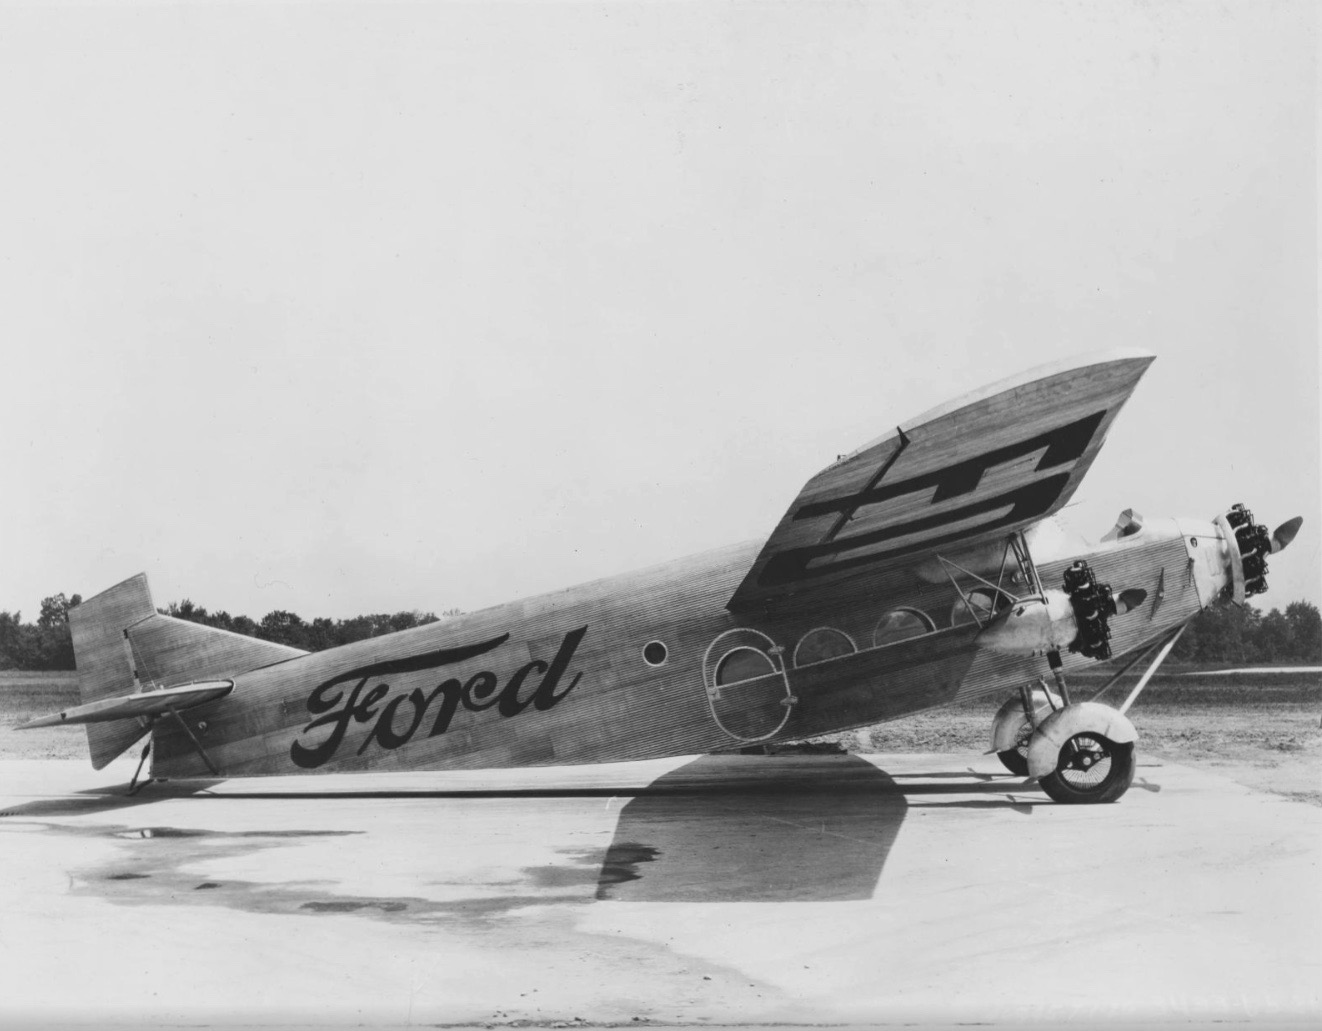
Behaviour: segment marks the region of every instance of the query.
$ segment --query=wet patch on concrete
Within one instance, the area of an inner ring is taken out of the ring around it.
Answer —
[[[351,913],[374,908],[386,913],[402,912],[408,909],[408,903],[400,900],[366,899],[336,899],[304,902],[299,909],[320,913]]]
[[[1273,793],[1292,801],[1318,806],[1322,806],[1322,791],[1312,790],[1280,790]]]
[[[613,897],[611,889],[616,885],[630,881],[638,880],[642,875],[638,869],[641,864],[654,862],[661,854],[660,850],[651,846],[630,842],[616,842],[609,847],[603,860],[598,874],[596,899],[609,899]]]
[[[527,869],[528,879],[514,882],[513,887],[552,888],[580,885],[578,893],[531,893],[438,900],[417,896],[338,896],[325,882],[267,882],[199,877],[196,868],[212,861],[231,859],[318,838],[360,835],[366,831],[302,830],[297,829],[230,831],[165,826],[129,827],[120,825],[78,826],[37,823],[46,832],[85,838],[111,839],[122,846],[115,857],[95,867],[73,871],[71,892],[123,905],[190,905],[219,906],[251,913],[312,917],[341,916],[406,921],[472,932],[494,929],[497,921],[518,910],[547,905],[581,904],[593,901],[588,886],[595,884],[602,852],[583,853],[586,865],[567,878],[556,876],[561,867]]]
[[[581,886],[594,888],[594,897],[598,899],[609,898],[607,891],[611,885],[638,879],[641,875],[638,869],[640,864],[654,861],[662,854],[658,848],[634,842],[613,843],[607,850],[560,850],[571,862],[567,865],[550,864],[524,868],[523,873],[539,888],[560,888]]]

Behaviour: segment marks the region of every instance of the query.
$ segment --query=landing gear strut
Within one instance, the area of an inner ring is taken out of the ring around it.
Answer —
[[[1064,703],[1059,695],[1048,690],[1045,680],[1040,680],[1034,685],[1021,685],[1018,695],[1007,699],[996,715],[993,725],[992,746],[1003,766],[1017,776],[1028,776],[1028,747],[1036,727],[1051,713],[1063,707]]]
[[[1047,654],[1059,694],[1049,691],[1044,680],[1020,688],[1019,695],[1004,702],[993,725],[993,750],[1011,773],[1037,778],[1045,793],[1057,802],[1069,804],[1114,802],[1124,795],[1134,780],[1136,730],[1124,714],[1170,652],[1183,628],[1133,658],[1094,696],[1098,698],[1155,650],[1157,654],[1119,710],[1095,701],[1071,703],[1058,652]]]

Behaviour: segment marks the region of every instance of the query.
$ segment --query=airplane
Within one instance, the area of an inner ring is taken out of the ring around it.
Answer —
[[[766,541],[741,544],[312,654],[157,613],[143,573],[110,588],[69,611],[82,704],[17,728],[85,723],[93,767],[99,770],[149,735],[129,790],[157,780],[589,764],[744,750],[844,731],[983,696],[1005,696],[991,727],[991,746],[1009,771],[1035,781],[1058,803],[1109,803],[1124,795],[1134,778],[1137,731],[1126,714],[1191,619],[1208,605],[1243,602],[1266,588],[1267,556],[1289,545],[1303,521],[1298,517],[1269,532],[1239,503],[1212,519],[1146,518],[1128,509],[1096,544],[1070,540],[1053,517],[1070,499],[1154,355],[1125,349],[1044,366],[942,405],[840,458],[808,481]],[[1152,660],[1123,705],[1071,700],[1067,675],[1127,656],[1107,688],[1146,657]]]

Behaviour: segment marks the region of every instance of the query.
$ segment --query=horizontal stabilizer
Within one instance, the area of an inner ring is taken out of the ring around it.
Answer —
[[[233,691],[234,681],[225,680],[199,683],[178,687],[101,699],[27,722],[15,728],[19,730],[62,725],[99,723],[141,717],[160,716],[172,710],[181,710],[223,697]]]

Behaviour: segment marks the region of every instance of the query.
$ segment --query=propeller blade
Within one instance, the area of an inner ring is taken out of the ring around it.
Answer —
[[[1280,551],[1290,544],[1297,534],[1302,524],[1302,518],[1298,516],[1278,526],[1272,535],[1271,546],[1271,552],[1275,553]]]
[[[1144,589],[1126,589],[1116,598],[1118,614],[1124,614],[1142,605],[1148,595]]]

